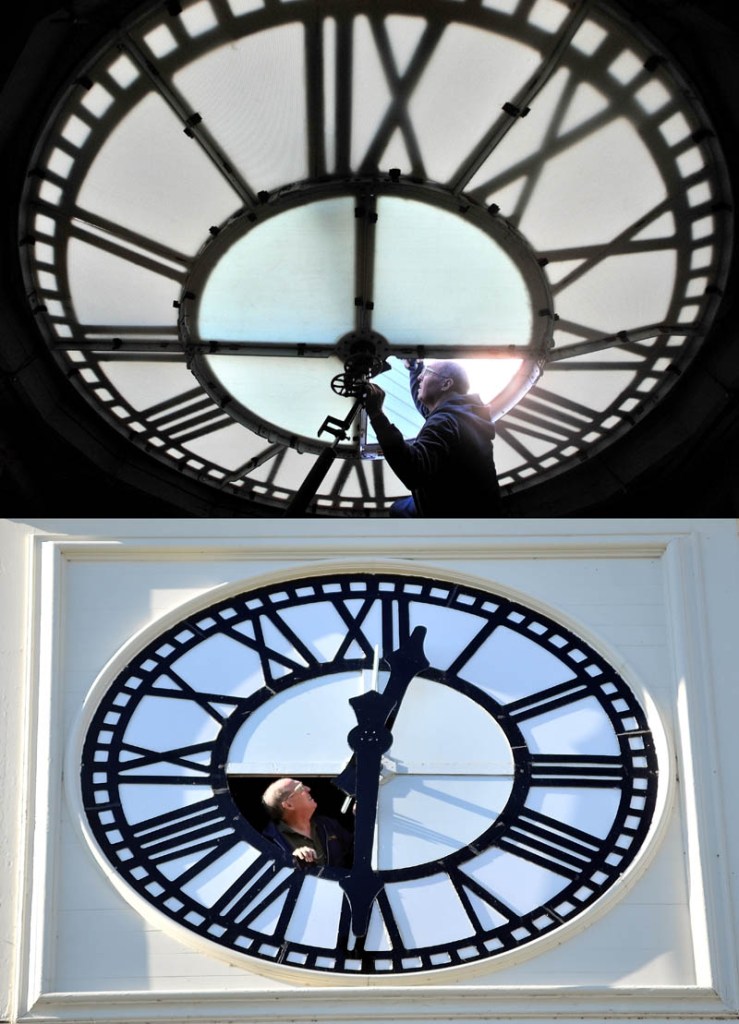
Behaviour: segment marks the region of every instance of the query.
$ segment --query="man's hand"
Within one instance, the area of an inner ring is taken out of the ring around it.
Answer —
[[[385,392],[377,385],[373,383],[369,383],[366,389],[364,401],[367,412],[370,416],[381,411],[385,397]]]
[[[311,846],[297,847],[293,852],[293,857],[305,863],[314,863],[316,859],[316,852]]]

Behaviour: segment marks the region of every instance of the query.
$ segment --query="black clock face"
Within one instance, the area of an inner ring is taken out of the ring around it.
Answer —
[[[390,419],[411,440],[424,424],[409,394],[405,357],[467,360],[471,383],[496,418],[495,462],[505,496],[586,466],[647,420],[699,352],[721,304],[729,268],[733,206],[726,167],[710,119],[662,43],[640,35],[638,21],[606,2],[405,0],[193,0],[164,4],[152,0],[137,7],[76,69],[42,131],[26,176],[20,222],[20,255],[29,310],[63,379],[138,456],[204,490],[203,501],[224,494],[263,514],[287,508],[318,458],[338,437],[323,424],[344,420],[354,403],[334,382],[362,353],[378,369]],[[364,413],[351,422],[310,508],[318,515],[383,515],[406,490],[382,456]],[[633,467],[623,457],[610,470],[622,484],[658,452],[641,444]],[[592,502],[601,501],[605,475],[599,466]]]
[[[657,796],[657,757],[647,718],[633,692],[601,655],[566,627],[514,601],[466,584],[392,573],[339,572],[276,583],[223,599],[171,626],[131,659],[105,691],[85,732],[81,766],[82,793],[91,843],[136,905],[142,900],[188,932],[237,954],[316,972],[374,976],[438,970],[498,956],[539,940],[584,914],[620,883],[650,834]],[[338,818],[345,793],[357,800],[344,822],[355,833],[352,865],[298,868],[265,836],[258,796],[273,779],[285,776],[303,780],[318,798],[318,811]]]

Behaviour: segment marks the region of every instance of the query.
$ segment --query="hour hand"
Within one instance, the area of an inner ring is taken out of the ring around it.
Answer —
[[[356,743],[360,730],[374,730],[377,735],[375,742],[379,743],[382,733],[383,752],[388,749],[392,741],[391,728],[411,679],[430,664],[423,651],[426,627],[418,626],[402,644],[386,658],[390,670],[390,676],[382,693],[371,691],[350,699],[358,724],[349,734],[348,741],[354,752],[344,769],[334,780],[334,784],[350,796],[357,796],[356,764],[358,749]]]
[[[357,797],[357,759],[377,759],[379,776],[380,757],[392,744],[392,734],[386,724],[387,716],[387,706],[383,695],[373,690],[350,699],[358,724],[349,732],[347,740],[354,753],[342,772],[334,780],[334,784],[350,796]]]

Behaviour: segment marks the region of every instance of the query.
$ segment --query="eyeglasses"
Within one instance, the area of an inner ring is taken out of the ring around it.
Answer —
[[[290,799],[302,790],[306,788],[302,782],[298,782],[294,788],[280,799],[280,804],[284,804],[286,801]]]
[[[423,370],[421,371],[421,375],[428,373],[438,376],[442,378],[447,379],[448,375],[440,373],[432,368],[430,367],[424,366]]]

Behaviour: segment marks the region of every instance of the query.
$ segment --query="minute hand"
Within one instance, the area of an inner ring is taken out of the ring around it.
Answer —
[[[353,866],[351,872],[339,882],[349,901],[354,935],[366,935],[372,906],[383,884],[371,863],[377,815],[382,754],[391,747],[393,737],[388,724],[394,718],[408,685],[415,675],[429,664],[423,653],[424,627],[418,627],[404,647],[393,653],[388,660],[391,666],[391,675],[382,694],[373,690],[350,699],[358,724],[349,732],[348,741],[354,752],[351,762],[335,782],[357,797]]]
[[[410,635],[407,641],[387,657],[391,673],[382,695],[387,703],[388,710],[385,723],[388,728],[392,727],[402,700],[410,682],[418,673],[429,666],[429,662],[425,655],[423,647],[427,631],[426,627],[417,626]]]

